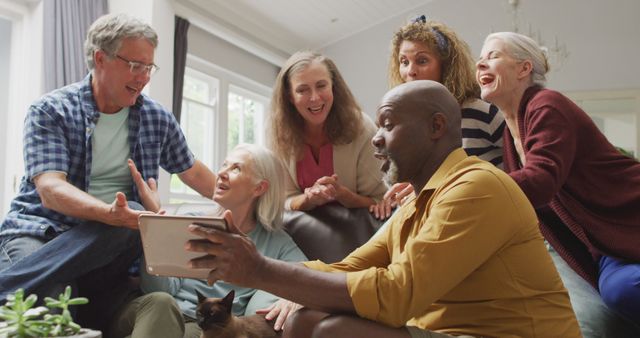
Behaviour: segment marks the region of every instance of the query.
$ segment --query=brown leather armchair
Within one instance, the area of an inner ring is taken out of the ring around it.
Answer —
[[[374,218],[366,208],[348,209],[336,203],[321,206],[310,211],[286,211],[284,218],[285,229],[291,236],[308,258],[310,260],[318,259],[326,263],[332,263],[340,260],[364,243],[375,233],[382,223]]]

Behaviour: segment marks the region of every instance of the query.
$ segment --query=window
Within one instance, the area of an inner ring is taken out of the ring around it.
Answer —
[[[182,110],[180,123],[189,145],[195,156],[215,172],[219,167],[230,150],[240,143],[264,144],[265,118],[268,107],[268,97],[270,89],[197,58],[189,55],[184,80]],[[172,175],[169,199],[171,203],[194,201],[205,201],[200,195],[181,182],[177,175]]]
[[[209,166],[213,163],[212,158],[213,153],[212,148],[213,130],[217,129],[215,126],[219,89],[219,81],[212,77],[192,69],[187,68],[185,72],[181,118],[180,124],[185,135],[190,148],[194,155],[204,163]],[[177,175],[172,175],[171,180],[170,192],[174,202],[191,200],[193,196],[198,196],[198,193],[191,189],[179,179]]]
[[[266,99],[239,87],[231,85],[229,86],[228,103],[228,126],[227,151],[231,150],[237,145],[241,143],[251,143],[264,144],[264,122],[265,103]]]
[[[29,106],[42,95],[42,67],[43,63],[42,42],[42,7],[41,3],[14,2],[0,1],[0,78],[3,82],[0,86],[0,110],[1,114],[0,121],[0,215],[5,215],[9,208],[10,203],[19,188],[20,180],[24,173],[22,157],[22,135],[25,115]]]

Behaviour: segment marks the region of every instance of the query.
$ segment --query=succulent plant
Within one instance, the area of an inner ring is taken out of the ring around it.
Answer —
[[[45,306],[41,306],[33,308],[37,301],[37,296],[32,294],[24,298],[24,289],[19,289],[13,294],[8,295],[6,304],[0,307],[0,319],[4,320],[0,324],[0,337],[61,337],[75,334],[80,330],[80,326],[74,322],[68,308],[71,305],[79,305],[88,303],[88,299],[83,297],[71,298],[71,287],[67,286],[64,293],[59,295],[58,300],[48,297],[45,298]],[[62,313],[51,314],[48,312],[57,308]]]

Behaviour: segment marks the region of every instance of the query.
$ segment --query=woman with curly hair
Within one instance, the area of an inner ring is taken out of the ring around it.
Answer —
[[[422,15],[410,23],[400,28],[394,35],[391,42],[391,54],[388,74],[390,87],[394,87],[402,83],[415,80],[431,80],[440,82],[450,91],[461,105],[462,115],[462,127],[463,147],[469,155],[475,155],[498,166],[502,166],[502,132],[504,128],[504,119],[496,107],[485,102],[480,99],[480,89],[475,79],[474,61],[471,56],[467,43],[460,39],[453,30],[441,23],[434,21],[427,21],[426,17]]]
[[[423,14],[395,32],[391,41],[391,53],[388,72],[389,86],[391,88],[405,82],[417,80],[430,80],[442,83],[454,96],[460,104],[462,113],[462,145],[468,155],[474,155],[502,168],[502,135],[504,128],[504,119],[498,108],[481,100],[479,87],[475,80],[474,62],[467,43],[460,39],[453,30],[441,23],[434,21],[428,21]],[[406,183],[398,183],[389,190],[380,204],[369,207],[378,218],[385,218],[389,216],[393,207],[414,190]]]
[[[376,130],[374,124],[362,111],[332,60],[316,52],[302,51],[294,54],[287,60],[277,77],[271,104],[271,131],[270,144],[275,153],[284,161],[288,173],[286,209],[307,210],[335,201],[348,208],[369,207],[381,199],[386,189],[381,179],[380,162],[373,157],[374,149],[370,141]]]

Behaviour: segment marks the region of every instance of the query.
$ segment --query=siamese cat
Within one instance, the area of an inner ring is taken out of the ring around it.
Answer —
[[[267,321],[263,315],[257,315],[238,317],[232,314],[232,306],[236,291],[232,290],[223,298],[208,298],[196,291],[198,299],[198,304],[196,310],[197,324],[202,330],[201,338],[259,338],[280,337],[282,332],[276,332],[273,328],[273,321]]]

